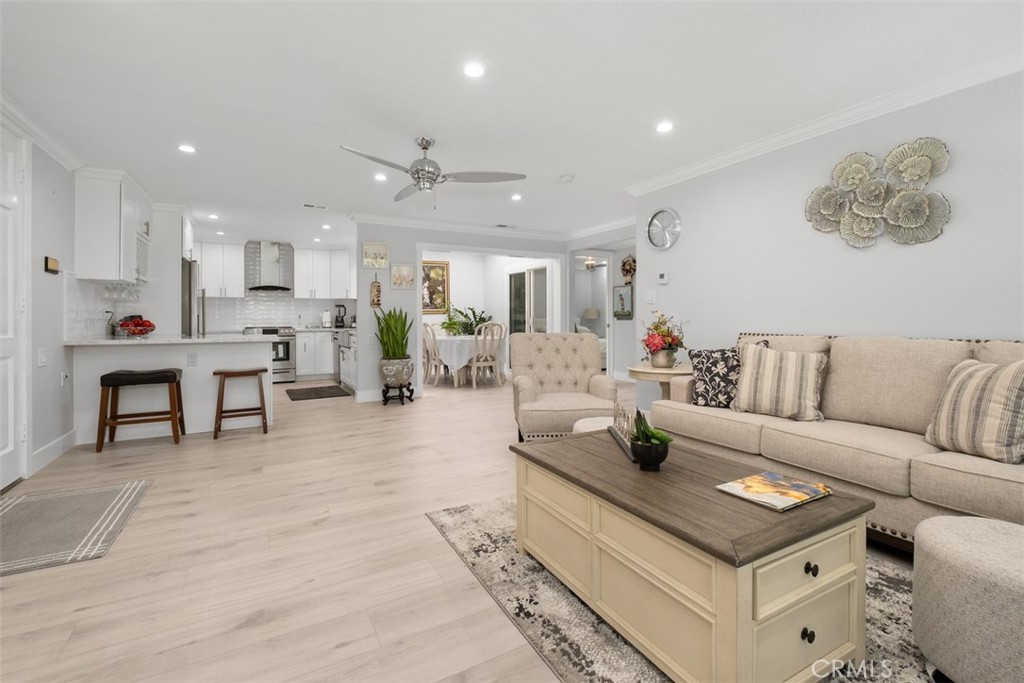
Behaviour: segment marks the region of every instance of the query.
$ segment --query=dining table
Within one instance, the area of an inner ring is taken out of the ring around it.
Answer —
[[[461,383],[460,378],[465,375],[465,370],[474,356],[475,352],[476,339],[475,335],[455,335],[445,336],[439,335],[437,339],[439,354],[442,361],[450,370],[457,384]],[[504,343],[499,348],[498,355],[499,364],[503,367],[505,352]]]

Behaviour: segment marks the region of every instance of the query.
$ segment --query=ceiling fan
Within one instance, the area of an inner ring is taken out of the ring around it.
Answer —
[[[409,174],[413,182],[398,192],[393,199],[396,203],[419,191],[431,192],[436,184],[447,182],[490,183],[525,179],[525,174],[498,172],[470,172],[442,173],[440,165],[427,157],[427,152],[436,142],[430,137],[419,137],[414,141],[423,151],[423,157],[414,161],[407,167],[365,153],[343,145],[340,148],[369,160]]]

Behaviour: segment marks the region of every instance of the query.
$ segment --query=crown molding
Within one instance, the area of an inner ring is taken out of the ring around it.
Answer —
[[[1024,58],[1020,50],[1011,50],[991,59],[983,61],[914,87],[875,98],[846,109],[819,118],[781,132],[684,166],[675,170],[626,187],[625,191],[633,197],[640,197],[690,179],[832,132],[999,78],[1024,71]]]
[[[565,236],[567,241],[596,236],[623,229],[635,227],[636,223],[635,217],[625,217],[594,226],[577,230]]]
[[[405,217],[357,213],[353,213],[348,216],[355,223],[401,227],[424,230],[433,230],[449,232],[478,234],[511,238],[531,239],[558,242],[566,242],[566,237],[537,231],[520,230],[516,228],[496,228],[492,226],[453,223]]]
[[[0,111],[5,119],[18,128],[20,132],[57,161],[69,171],[74,171],[83,166],[83,162],[60,140],[35,121],[23,106],[5,90],[0,90]]]

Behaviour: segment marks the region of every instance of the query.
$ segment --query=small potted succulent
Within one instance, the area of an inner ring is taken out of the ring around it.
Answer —
[[[672,437],[662,430],[651,427],[647,419],[641,411],[637,409],[633,424],[633,430],[630,436],[630,446],[633,459],[638,462],[642,471],[660,471],[660,464],[667,458],[669,447]]]

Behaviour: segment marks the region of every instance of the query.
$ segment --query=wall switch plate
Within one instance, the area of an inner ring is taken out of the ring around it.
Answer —
[[[646,290],[644,293],[644,304],[656,304],[656,292],[653,290]]]
[[[38,367],[45,367],[48,361],[47,356],[46,349],[41,347],[38,351]]]
[[[186,354],[187,360],[187,367],[196,367],[198,364],[198,352],[189,352]]]
[[[669,283],[669,274],[666,272],[661,272],[657,274],[657,283],[660,285],[665,285]]]

